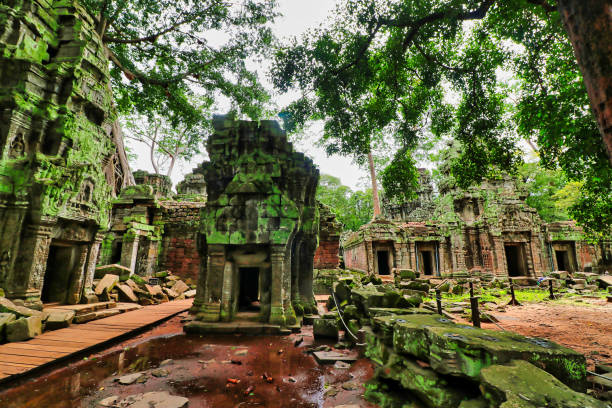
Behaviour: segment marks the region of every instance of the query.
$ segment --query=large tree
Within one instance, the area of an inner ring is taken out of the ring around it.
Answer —
[[[255,73],[248,70],[246,64],[248,58],[262,56],[271,44],[272,36],[269,23],[275,18],[275,0],[240,0],[232,2],[221,0],[82,0],[81,4],[96,18],[96,29],[102,40],[111,68],[112,86],[116,104],[120,114],[136,114],[161,117],[172,126],[190,126],[203,119],[191,95],[213,99],[225,96],[231,103],[233,110],[253,118],[260,117],[263,102],[268,98]],[[121,127],[115,125],[114,134],[116,143],[122,147]]]
[[[331,211],[335,214],[338,221],[342,223],[345,229],[355,231],[361,226],[372,220],[373,212],[372,190],[362,191],[354,191],[349,187],[342,184],[339,178],[326,174],[322,174],[319,181],[316,197],[320,202],[330,207]]]
[[[562,0],[558,4],[542,0],[347,0],[340,2],[329,28],[313,30],[294,43],[278,50],[271,78],[280,90],[303,89],[303,97],[287,108],[296,127],[313,118],[325,120],[324,137],[329,153],[365,155],[374,134],[394,139],[401,149],[393,163],[395,176],[387,179],[397,183],[401,178],[397,170],[411,168],[407,155],[432,138],[452,138],[461,143],[461,152],[452,164],[452,173],[461,186],[466,186],[496,171],[515,171],[521,162],[519,136],[537,144],[542,163],[549,168],[560,166],[571,180],[583,181],[582,197],[572,210],[573,215],[592,229],[603,231],[609,227],[612,216],[612,167],[602,139],[609,130],[607,102],[593,83],[610,90],[610,40],[609,1]],[[589,98],[590,87],[596,88],[600,99]],[[397,191],[411,186],[390,186]],[[595,116],[589,106],[596,106]]]

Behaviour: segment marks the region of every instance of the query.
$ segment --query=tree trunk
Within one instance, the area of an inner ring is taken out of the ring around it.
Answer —
[[[609,0],[559,0],[558,8],[566,30],[574,49],[575,55],[583,75],[590,102],[606,147],[611,165],[612,163],[612,5]]]
[[[154,154],[155,150],[155,141],[152,141],[151,145],[150,146],[150,159],[151,163],[156,175],[159,175],[159,169],[155,160]]]
[[[173,171],[174,166],[176,161],[176,156],[170,156],[170,162],[169,167],[167,173],[167,177],[170,177]]]
[[[374,165],[373,157],[371,152],[369,152],[368,157],[369,167],[372,185],[373,209],[373,219],[374,219],[381,214],[379,199],[378,192],[378,188],[376,178],[376,173]]]
[[[119,159],[122,169],[124,176],[124,186],[135,185],[135,181],[132,174],[128,161],[123,140],[123,135],[120,124],[118,119],[113,122],[112,129],[113,141],[116,145]]]

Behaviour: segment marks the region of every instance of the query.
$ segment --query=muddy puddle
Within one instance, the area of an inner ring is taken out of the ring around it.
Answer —
[[[220,335],[198,336],[183,334],[178,320],[166,322],[162,327],[106,350],[18,383],[5,385],[0,392],[0,407],[12,408],[23,407],[67,408],[74,407],[97,407],[100,400],[110,396],[126,397],[130,395],[152,391],[164,391],[189,398],[189,407],[333,407],[344,404],[356,404],[363,407],[371,406],[360,397],[363,392],[361,385],[372,376],[372,365],[366,360],[360,359],[348,368],[337,368],[332,365],[319,365],[307,350],[315,345],[310,331],[305,327],[301,333],[285,337],[275,336]],[[123,375],[141,371],[145,375],[138,381],[129,385],[120,385],[116,380]],[[167,363],[159,370],[160,363],[170,359]]]

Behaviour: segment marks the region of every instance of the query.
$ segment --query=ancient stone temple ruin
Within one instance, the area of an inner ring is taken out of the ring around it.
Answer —
[[[174,195],[171,191],[171,183],[168,177],[140,171],[133,172],[136,185],[124,188],[119,197],[113,200],[112,220],[110,230],[104,238],[98,265],[118,264],[127,268],[133,273],[149,279],[155,272],[169,270],[184,279],[190,279],[196,283],[201,259],[196,247],[200,209],[205,206],[205,193],[202,194],[203,180],[193,175],[187,175],[186,180],[191,180],[191,188],[186,191],[182,188],[188,181],[180,182],[177,188],[178,194]]]
[[[508,175],[495,180],[485,180],[481,185],[464,190],[454,186],[447,188],[441,186],[440,196],[433,200],[431,181],[425,170],[421,170],[419,196],[415,201],[403,204],[384,203],[384,216],[361,228],[344,241],[344,258],[347,268],[374,274],[387,275],[394,269],[412,269],[426,276],[472,275],[521,277],[540,277],[545,272],[562,270],[570,272],[579,271],[603,272],[610,264],[612,257],[610,243],[595,245],[588,244],[581,229],[572,222],[543,223],[535,209],[524,203],[528,192]]]
[[[110,200],[125,184],[130,170],[120,164],[124,151],[113,143],[116,132],[107,61],[100,38],[95,32],[93,19],[74,1],[53,2],[34,0],[0,7],[0,100],[0,287],[5,289],[7,297],[21,300],[34,307],[40,307],[41,302],[76,303],[95,299],[91,287],[98,252],[103,235],[98,232],[109,225]]]
[[[205,322],[230,321],[244,311],[256,310],[260,322],[283,326],[296,324],[296,314],[312,313],[315,309],[312,285],[313,257],[317,244],[319,213],[315,198],[319,172],[310,159],[295,151],[278,124],[272,121],[251,122],[230,120],[223,116],[213,119],[214,133],[207,141],[207,150],[211,161],[202,165],[207,187],[208,201],[202,212],[200,248],[203,258],[209,261],[202,263],[193,310],[197,312],[197,319]]]

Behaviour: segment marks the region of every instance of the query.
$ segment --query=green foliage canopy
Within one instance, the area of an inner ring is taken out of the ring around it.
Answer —
[[[330,28],[308,32],[301,40],[278,50],[271,76],[276,87],[283,91],[295,88],[303,90],[303,97],[287,108],[294,126],[300,126],[310,119],[323,119],[327,152],[360,156],[367,153],[372,138],[382,134],[392,138],[405,150],[414,150],[424,139],[445,137],[460,142],[460,152],[450,165],[452,175],[460,186],[465,187],[499,171],[516,172],[521,160],[518,138],[537,139],[542,164],[551,170],[560,165],[568,179],[582,182],[581,197],[570,211],[573,217],[594,231],[608,231],[612,217],[612,171],[596,123],[589,108],[589,100],[573,50],[553,1],[531,0],[346,0],[339,3]]]
[[[258,81],[256,74],[247,69],[245,60],[262,54],[272,42],[272,36],[269,24],[275,17],[275,0],[240,0],[236,2],[211,0],[82,0],[82,4],[97,20],[97,30],[103,41],[111,65],[112,85],[118,109],[124,114],[138,113],[152,118],[156,114],[162,116],[172,125],[194,123],[202,119],[201,112],[191,102],[193,93],[210,100],[223,96],[230,100],[235,110],[254,118],[261,114],[261,103],[269,97]]]
[[[361,226],[367,223],[372,219],[373,211],[371,190],[363,191],[354,191],[346,186],[342,185],[339,178],[326,174],[322,174],[318,186],[316,197],[320,202],[330,207],[331,211],[336,215],[337,220],[343,224],[346,229],[355,231]]]

